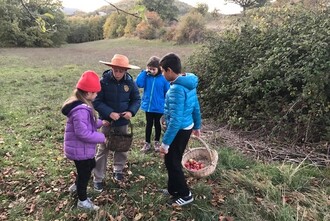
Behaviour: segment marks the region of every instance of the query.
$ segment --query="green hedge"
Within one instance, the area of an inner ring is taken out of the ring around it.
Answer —
[[[301,8],[287,8],[283,9],[267,8],[255,12],[249,16],[240,31],[233,31],[220,36],[209,38],[206,44],[190,58],[190,64],[193,71],[199,75],[200,79],[199,89],[204,117],[213,117],[221,122],[247,130],[254,130],[261,129],[268,135],[272,135],[290,140],[305,142],[314,142],[330,139],[330,133],[330,24],[329,9],[316,12],[309,11]]]

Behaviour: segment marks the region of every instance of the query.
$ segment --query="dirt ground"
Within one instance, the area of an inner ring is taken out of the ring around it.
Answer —
[[[330,146],[328,143],[316,144],[306,144],[302,145],[282,143],[272,140],[268,140],[264,138],[253,136],[247,133],[233,130],[227,126],[219,126],[208,120],[204,120],[202,131],[202,136],[213,146],[219,147],[224,146],[233,148],[247,156],[260,161],[267,162],[274,161],[283,162],[300,163],[305,161],[305,163],[323,167],[328,167],[330,164]]]

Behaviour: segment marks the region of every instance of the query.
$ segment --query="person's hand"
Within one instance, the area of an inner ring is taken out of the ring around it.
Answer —
[[[109,126],[110,124],[110,122],[106,120],[102,120],[102,125],[105,126]]]
[[[164,158],[165,154],[167,154],[165,150],[163,149],[165,148],[160,147],[159,150],[159,154],[161,158]]]
[[[163,158],[164,155],[168,153],[168,146],[163,143],[162,143],[159,149],[160,154]]]
[[[122,111],[121,116],[127,120],[130,120],[132,117],[132,113],[129,111],[125,111],[127,112],[123,112]]]
[[[121,117],[119,113],[113,112],[110,114],[110,118],[115,121],[116,121]]]
[[[193,130],[192,133],[194,136],[199,137],[200,137],[200,130],[199,129],[197,130]]]

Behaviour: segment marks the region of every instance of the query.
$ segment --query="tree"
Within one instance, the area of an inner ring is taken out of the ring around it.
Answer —
[[[11,46],[46,47],[59,46],[66,40],[67,28],[66,22],[64,20],[64,15],[61,9],[61,4],[59,0],[32,0],[28,1],[24,0],[0,0],[0,41],[1,46]]]
[[[206,15],[209,9],[208,5],[204,3],[198,3],[196,9],[195,9],[196,11],[204,16]]]
[[[247,11],[246,10],[246,9],[256,7],[260,7],[264,5],[267,1],[268,0],[225,0],[225,1],[237,4],[243,8],[243,12]]]
[[[214,18],[215,18],[219,17],[220,13],[219,15],[219,9],[213,8],[215,9],[211,12],[211,16]]]
[[[174,4],[174,0],[139,0],[138,5],[142,5],[146,7],[147,11],[156,12],[157,12],[162,19],[163,20],[175,20],[175,19],[177,16],[179,11],[177,7]]]
[[[70,31],[67,39],[68,43],[80,43],[90,41],[98,40],[103,38],[103,32],[102,28],[103,22],[101,25],[98,20],[99,16],[90,17],[88,17],[73,16],[68,18],[69,28],[70,26]],[[101,21],[105,22],[104,21],[103,18]]]
[[[20,14],[21,14],[19,8],[17,7],[18,3],[19,2],[12,1],[11,5],[10,3],[9,5],[9,1],[0,1],[0,45],[1,47],[6,46],[16,46],[17,44],[18,39],[21,38],[20,33],[19,22],[18,22]]]
[[[88,18],[89,34],[89,40],[92,41],[99,40],[103,39],[103,25],[105,21],[105,18],[106,17],[97,15],[98,16],[92,16]]]
[[[112,13],[106,20],[103,27],[103,34],[104,38],[113,38],[122,37],[124,34],[124,28],[126,27],[127,21],[126,17],[124,14]]]
[[[124,31],[125,33],[124,35],[128,37],[133,36],[136,28],[139,23],[140,23],[141,19],[131,16],[128,16],[127,19],[127,23]]]

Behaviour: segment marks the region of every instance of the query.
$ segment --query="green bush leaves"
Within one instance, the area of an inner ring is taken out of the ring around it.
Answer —
[[[192,68],[200,77],[200,85],[199,89],[204,114],[245,130],[262,129],[269,134],[299,142],[318,141],[330,138],[330,119],[329,115],[330,103],[330,23],[329,10],[314,12],[301,8],[281,8],[272,8],[257,10],[246,19],[246,23],[239,32],[232,31],[220,36],[209,38],[203,48],[196,52],[190,61]]]

